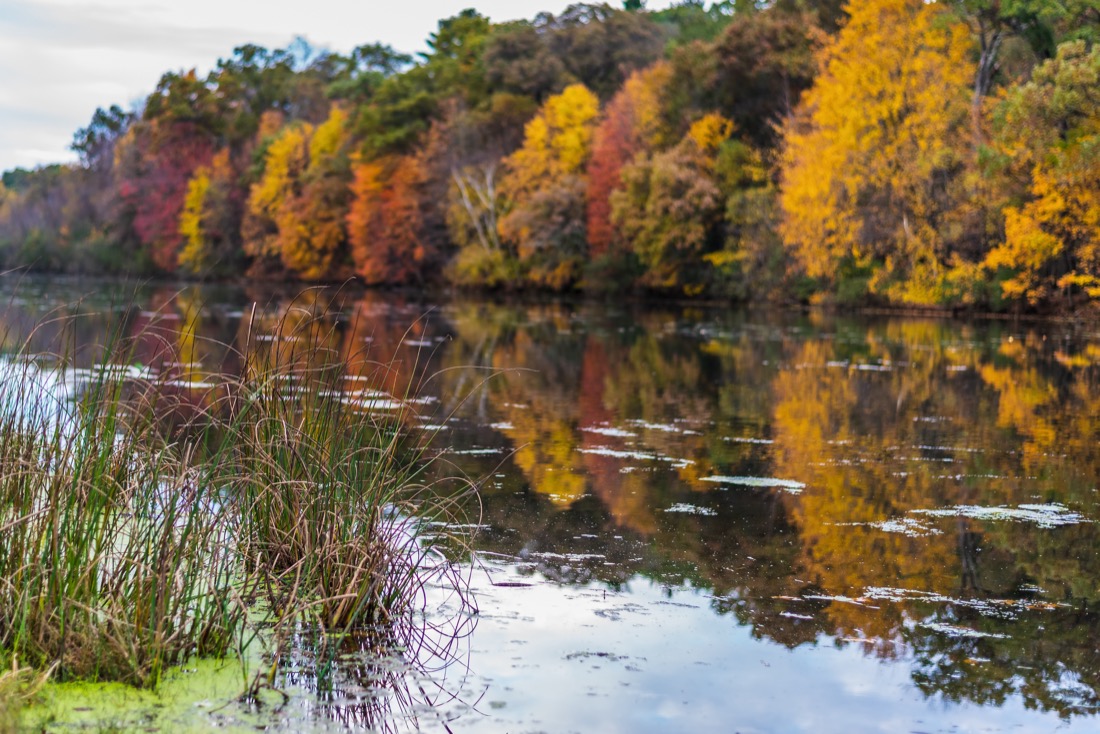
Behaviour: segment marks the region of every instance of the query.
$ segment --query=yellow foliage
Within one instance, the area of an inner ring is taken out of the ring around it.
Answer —
[[[720,145],[728,139],[733,134],[735,127],[732,121],[717,113],[709,113],[692,124],[688,136],[703,153],[712,156],[716,153]]]
[[[974,66],[971,56],[972,43],[966,26],[952,22],[942,6],[915,0],[856,0],[848,5],[850,20],[819,57],[821,72],[813,88],[804,97],[797,117],[785,130],[781,203],[783,217],[781,233],[799,266],[808,276],[835,280],[842,262],[865,258],[887,262],[888,276],[876,281],[886,291],[900,277],[933,281],[944,276],[945,247],[935,225],[945,206],[934,197],[935,184],[958,166],[957,151],[964,150]],[[927,283],[912,290],[913,294],[930,287]]]
[[[987,254],[984,265],[1009,271],[1012,276],[1002,283],[1004,296],[1035,304],[1053,295],[1055,290],[1081,289],[1089,298],[1100,298],[1100,153],[1100,104],[1093,93],[1100,81],[1100,49],[1088,51],[1084,43],[1067,43],[1058,48],[1057,57],[1037,68],[1030,82],[1015,88],[1001,100],[994,118],[999,127],[994,145],[1025,182],[1029,199],[1022,206],[1005,208],[1005,240]]]
[[[293,197],[295,183],[308,164],[308,141],[312,131],[312,125],[304,124],[285,128],[266,150],[264,173],[260,180],[252,186],[248,204],[249,213],[258,218],[275,222],[279,231],[286,225],[290,225],[284,210],[289,199]],[[279,256],[280,244],[277,236],[246,241],[246,251],[253,256]]]
[[[549,179],[576,173],[582,170],[590,154],[592,137],[599,112],[599,99],[582,84],[568,86],[561,94],[550,97],[537,114],[525,127],[525,138],[522,147],[506,160],[509,173],[505,181],[505,187],[516,196],[536,190]]]
[[[667,61],[661,60],[644,69],[634,72],[624,84],[622,92],[630,101],[634,131],[645,150],[659,147],[664,141],[665,131],[662,130],[664,102],[669,93],[668,87],[673,78],[673,66]]]
[[[1100,228],[1094,220],[1100,216],[1100,200],[1091,188],[1076,188],[1056,179],[1051,172],[1037,165],[1033,173],[1031,191],[1035,198],[1021,207],[1008,207],[1005,211],[1005,241],[988,253],[985,263],[988,267],[1012,269],[1016,274],[1002,283],[1003,294],[1010,299],[1024,299],[1034,305],[1050,295],[1050,282],[1043,274],[1049,264],[1066,251],[1068,242],[1084,244],[1077,248],[1077,261],[1086,266],[1097,262],[1094,252],[1100,244]],[[1096,291],[1097,279],[1093,274],[1073,271],[1056,280],[1058,288],[1081,287],[1092,297],[1100,296]]]
[[[338,153],[342,147],[347,137],[346,125],[348,116],[341,108],[333,104],[329,116],[324,123],[317,127],[310,140],[309,149],[311,164],[316,165],[325,159]]]
[[[179,266],[196,275],[205,273],[217,257],[213,251],[218,246],[211,241],[212,237],[207,225],[211,207],[218,205],[210,200],[218,198],[218,190],[224,198],[226,185],[234,177],[228,149],[222,149],[213,158],[209,166],[201,166],[196,169],[189,180],[179,223],[179,231],[183,238],[183,246],[178,258]]]
[[[337,259],[337,253],[347,240],[343,222],[347,187],[345,166],[336,165],[348,139],[347,114],[334,104],[326,121],[316,128],[308,124],[295,125],[285,128],[271,143],[266,153],[263,177],[251,188],[248,210],[253,220],[266,223],[266,227],[252,227],[253,234],[245,244],[246,251],[253,256],[278,257],[285,267],[307,280],[318,280],[330,275]]]
[[[202,225],[202,214],[206,198],[210,185],[210,169],[202,165],[194,173],[189,181],[180,217],[179,230],[184,239],[184,245],[179,255],[179,263],[181,267],[193,273],[202,272],[204,265],[206,243]]]

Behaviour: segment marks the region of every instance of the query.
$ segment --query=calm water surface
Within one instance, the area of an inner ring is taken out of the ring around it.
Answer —
[[[296,358],[347,364],[349,393],[364,411],[410,407],[440,457],[437,472],[469,476],[480,484],[480,504],[466,508],[479,530],[469,574],[479,613],[472,633],[455,644],[456,664],[434,675],[407,676],[404,688],[378,690],[379,665],[348,661],[325,696],[315,694],[317,681],[289,664],[282,678],[291,703],[245,712],[235,703],[232,675],[193,673],[186,705],[129,703],[109,715],[115,723],[170,728],[244,724],[261,727],[496,732],[999,732],[1100,731],[1100,537],[1100,328],[1089,324],[840,317],[690,307],[645,309],[609,304],[500,304],[479,300],[420,301],[389,294],[309,293],[293,296],[227,289],[143,288],[136,306],[119,309],[121,288],[23,280],[4,285],[9,349],[49,313],[85,313],[78,328],[50,321],[31,336],[32,348],[46,348],[67,328],[75,342],[91,344],[113,324],[138,337],[141,366],[166,374],[181,391],[201,384],[215,368],[231,368],[250,328],[260,348],[293,353],[291,326],[315,323],[327,347]],[[105,717],[76,693],[53,692],[59,729]],[[351,387],[379,374],[378,362],[389,364],[385,389],[368,393]],[[455,605],[440,597],[430,613],[444,619]]]

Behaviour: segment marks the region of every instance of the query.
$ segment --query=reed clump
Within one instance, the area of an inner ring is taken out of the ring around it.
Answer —
[[[424,481],[426,445],[416,429],[411,430],[410,385],[399,395],[374,389],[380,384],[394,384],[392,365],[355,358],[356,364],[373,364],[373,376],[347,375],[335,359],[318,358],[318,346],[333,342],[314,320],[291,311],[273,329],[285,346],[267,351],[249,350],[242,375],[229,392],[224,448],[218,449],[219,465],[234,467],[226,482],[240,523],[240,547],[248,567],[258,574],[279,620],[318,625],[325,632],[389,628],[405,620],[415,605],[421,587],[450,567],[444,559],[422,546],[417,524],[426,516],[455,514],[458,498],[442,499],[443,494]],[[385,402],[387,411],[371,411],[371,406]]]
[[[6,408],[0,416],[0,649],[37,669],[54,668],[57,677],[120,681],[142,686],[154,684],[166,666],[181,663],[192,655],[224,654],[239,639],[247,611],[234,594],[236,572],[230,523],[185,447],[166,442],[153,425],[145,398],[135,398],[128,373],[104,367],[84,374],[65,366],[46,372],[30,361],[8,363],[0,388]],[[55,389],[64,384],[81,394],[68,402]]]
[[[112,680],[153,687],[167,668],[195,656],[239,655],[257,639],[277,658],[291,637],[306,628],[322,635],[394,628],[411,619],[426,584],[448,573],[450,563],[422,545],[415,518],[429,506],[434,515],[453,507],[423,482],[424,450],[400,412],[379,418],[347,387],[339,363],[317,367],[308,359],[256,356],[250,336],[240,354],[240,374],[208,376],[201,386],[181,392],[154,369],[136,367],[130,339],[118,338],[91,369],[79,370],[63,358],[45,366],[27,353],[0,361],[0,654],[61,679]],[[317,355],[316,324],[306,318],[306,337],[296,340],[298,355]],[[185,422],[161,420],[168,415],[190,415]]]

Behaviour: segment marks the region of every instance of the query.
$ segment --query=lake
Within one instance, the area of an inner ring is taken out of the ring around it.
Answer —
[[[308,638],[282,663],[281,691],[268,702],[237,703],[241,677],[232,664],[202,662],[168,680],[160,694],[74,684],[49,686],[30,714],[49,727],[344,729],[498,732],[1071,732],[1100,730],[1100,328],[1097,324],[829,315],[684,305],[637,306],[625,302],[499,301],[316,289],[294,295],[268,289],[110,285],[7,277],[1,285],[8,352],[27,339],[31,352],[65,341],[89,364],[112,327],[136,338],[136,362],[196,395],[216,369],[232,370],[247,337],[275,353],[293,347],[286,323],[317,322],[326,341],[306,358],[347,369],[349,384],[370,380],[372,391],[355,393],[363,411],[403,411],[428,444],[436,477],[464,476],[480,490],[462,509],[474,536],[474,557],[459,559],[477,612],[472,615],[442,590],[425,591],[426,646],[387,663],[353,649],[334,671],[310,667]]]

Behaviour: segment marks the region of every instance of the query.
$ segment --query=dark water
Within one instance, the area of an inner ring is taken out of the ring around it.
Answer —
[[[310,292],[294,297],[220,289],[143,288],[137,308],[113,309],[122,298],[103,289],[73,305],[91,285],[21,282],[5,318],[11,347],[52,309],[89,314],[70,336],[81,344],[119,322],[128,333],[158,332],[139,352],[140,367],[169,372],[180,389],[202,384],[212,369],[233,363],[250,327],[264,349],[292,350],[287,324],[317,320],[328,341],[308,356],[319,363],[346,362],[350,376],[376,381],[385,362],[385,391],[353,393],[362,409],[382,411],[411,405],[440,455],[437,472],[464,475],[480,482],[480,504],[466,509],[480,529],[471,579],[480,613],[458,664],[432,682],[438,693],[393,707],[396,718],[373,726],[424,729],[483,732],[781,732],[1100,731],[1100,536],[1100,327],[1094,324],[842,317],[690,307],[636,308],[611,303],[502,305],[481,300],[422,301],[394,295]],[[290,690],[296,704],[263,724],[294,729],[364,725],[368,720],[311,699],[306,686]],[[64,326],[42,325],[30,343],[47,345]],[[362,688],[366,674],[347,673]]]

